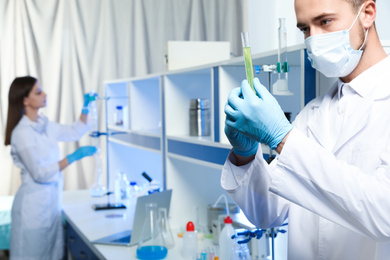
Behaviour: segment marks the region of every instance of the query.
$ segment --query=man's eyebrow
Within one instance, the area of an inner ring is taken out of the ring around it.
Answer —
[[[323,19],[328,16],[334,15],[334,13],[323,13],[317,16],[312,19],[313,22],[316,22]],[[307,24],[303,23],[299,23],[298,21],[297,26],[299,28],[301,28],[307,26]]]

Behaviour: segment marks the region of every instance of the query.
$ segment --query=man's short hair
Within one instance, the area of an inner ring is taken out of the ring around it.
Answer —
[[[346,1],[352,5],[353,9],[356,13],[358,12],[360,8],[366,0],[344,0]],[[376,0],[372,0],[375,2],[376,2]]]

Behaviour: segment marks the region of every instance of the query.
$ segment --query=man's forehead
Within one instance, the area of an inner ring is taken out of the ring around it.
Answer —
[[[345,0],[295,0],[295,11],[297,18],[297,20],[302,19],[308,19],[320,16],[328,13],[333,14],[345,13],[347,8],[352,9],[351,5]]]

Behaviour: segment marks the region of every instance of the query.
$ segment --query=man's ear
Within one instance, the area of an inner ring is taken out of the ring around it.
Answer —
[[[364,28],[366,29],[370,28],[374,24],[376,17],[376,4],[373,0],[369,0],[365,2],[365,6],[362,10],[361,15],[362,15],[362,19],[361,21]]]

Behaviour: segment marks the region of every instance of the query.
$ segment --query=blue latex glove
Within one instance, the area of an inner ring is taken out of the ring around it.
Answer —
[[[226,118],[226,124],[243,134],[261,143],[269,145],[274,150],[287,134],[293,127],[289,122],[285,116],[284,113],[276,100],[256,77],[253,82],[254,87],[257,93],[255,94],[246,80],[243,81],[240,88],[233,89],[229,95],[228,104],[232,109],[225,109],[227,117]]]
[[[84,93],[84,102],[82,112],[82,114],[88,114],[89,112],[88,106],[90,101],[90,96],[87,92],[85,95]]]
[[[70,164],[87,156],[91,156],[96,153],[97,150],[96,147],[92,146],[86,146],[78,148],[74,153],[73,153],[67,156],[66,157],[69,163]]]
[[[242,134],[233,128],[225,124],[225,133],[230,143],[233,147],[233,151],[234,153],[245,157],[249,157],[257,153],[259,143],[256,141]],[[225,109],[231,109],[231,107],[226,105]]]
[[[84,105],[82,106],[87,107],[88,107],[90,101],[90,97],[89,93],[85,93],[87,94],[84,94]]]

